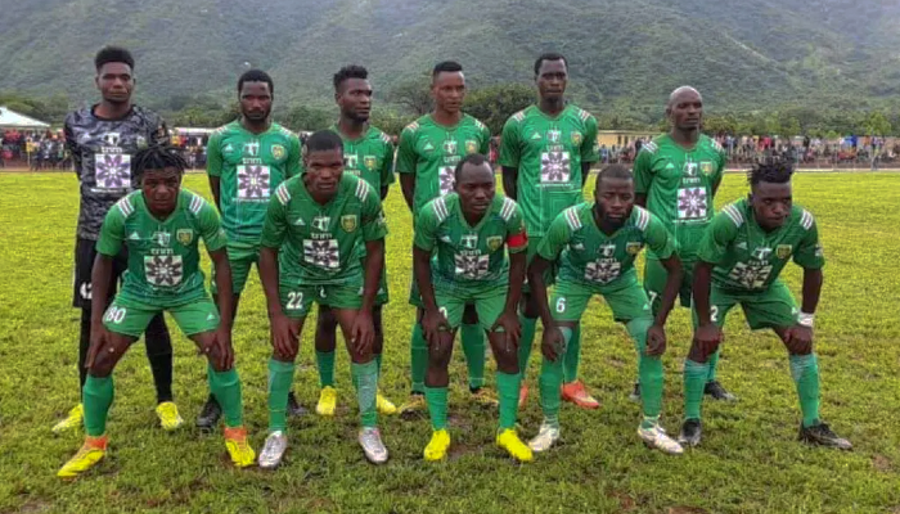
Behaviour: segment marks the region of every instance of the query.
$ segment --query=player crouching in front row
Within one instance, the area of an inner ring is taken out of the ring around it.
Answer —
[[[672,237],[658,218],[641,207],[634,206],[634,182],[630,171],[622,165],[610,165],[598,173],[594,202],[586,202],[566,209],[553,221],[528,270],[528,276],[545,329],[542,344],[543,361],[540,377],[540,393],[544,419],[538,435],[528,444],[535,453],[547,450],[559,439],[560,388],[563,380],[563,356],[575,330],[592,296],[601,294],[612,310],[615,321],[623,322],[638,352],[643,419],[636,431],[645,444],[671,454],[681,454],[684,449],[659,426],[664,381],[661,357],[666,347],[665,323],[677,295],[683,271]],[[648,296],[637,279],[633,262],[645,245],[658,256],[667,273],[660,309],[655,319],[651,312]],[[544,273],[556,260],[560,261],[556,287],[549,305],[547,300]]]
[[[167,310],[185,334],[196,343],[209,362],[209,387],[226,413],[225,446],[235,465],[241,467],[252,465],[256,459],[243,427],[241,386],[234,364],[234,353],[231,343],[231,325],[233,304],[231,272],[225,250],[226,238],[215,209],[197,194],[180,189],[185,163],[175,149],[154,145],[137,153],[133,159],[134,175],[141,188],[120,200],[106,215],[97,244],[97,255],[92,272],[93,296],[92,339],[86,363],[88,375],[83,391],[86,438],[82,448],[58,472],[59,477],[72,478],[96,465],[105,455],[107,446],[106,419],[114,394],[112,372],[123,355],[145,330],[151,318]],[[205,289],[198,244],[201,237],[217,270],[218,311]],[[128,254],[128,267],[123,286],[107,309],[105,304],[113,270],[113,260],[124,245]]]

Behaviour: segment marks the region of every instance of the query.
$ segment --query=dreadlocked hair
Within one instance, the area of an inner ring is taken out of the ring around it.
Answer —
[[[152,145],[137,152],[132,159],[133,181],[137,184],[139,184],[143,175],[146,170],[161,170],[165,168],[174,168],[178,170],[178,174],[182,175],[187,167],[187,163],[176,147],[166,144]]]
[[[793,164],[788,160],[773,158],[768,158],[754,164],[748,173],[748,182],[752,187],[762,182],[783,184],[789,182],[793,173]]]

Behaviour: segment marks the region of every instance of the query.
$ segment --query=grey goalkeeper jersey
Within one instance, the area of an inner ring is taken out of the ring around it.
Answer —
[[[131,161],[133,155],[150,144],[160,144],[169,140],[164,120],[154,112],[133,106],[129,113],[120,119],[110,120],[97,117],[94,113],[94,107],[82,109],[71,113],[67,116],[64,125],[66,144],[74,160],[75,170],[80,182],[80,205],[77,229],[77,238],[98,240],[101,225],[109,209],[121,198],[133,189]]]

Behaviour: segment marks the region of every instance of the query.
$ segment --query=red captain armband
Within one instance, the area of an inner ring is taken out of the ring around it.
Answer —
[[[514,249],[518,249],[527,246],[528,242],[527,232],[520,232],[522,233],[511,235],[509,236],[506,242],[509,248]]]

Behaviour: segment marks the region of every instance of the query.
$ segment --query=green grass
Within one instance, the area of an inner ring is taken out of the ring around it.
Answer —
[[[385,467],[367,465],[354,440],[357,420],[345,352],[338,357],[339,414],[333,421],[309,416],[292,425],[287,463],[275,473],[231,469],[219,434],[204,437],[190,425],[207,393],[203,363],[184,336],[175,336],[175,395],[188,424],[177,433],[165,433],[155,425],[153,384],[141,345],[134,348],[115,371],[117,396],[110,418],[111,453],[98,470],[71,484],[57,480],[54,472],[80,446],[81,433],[54,437],[49,428],[76,401],[78,314],[71,306],[74,233],[78,207],[77,182],[70,174],[0,174],[0,512],[344,512],[873,512],[900,511],[900,377],[896,260],[900,174],[806,174],[795,178],[795,199],[816,214],[829,261],[816,331],[821,370],[823,414],[836,430],[853,441],[857,449],[849,454],[803,446],[795,441],[799,410],[785,352],[773,334],[748,332],[738,311],[729,318],[720,379],[741,398],[734,406],[706,402],[704,445],[677,458],[646,450],[634,435],[640,408],[626,399],[635,373],[635,356],[622,328],[612,323],[608,308],[595,299],[585,320],[582,376],[604,406],[590,413],[563,406],[563,444],[529,465],[515,465],[492,444],[497,415],[468,404],[461,352],[454,356],[451,406],[452,458],[441,464],[424,463],[420,454],[430,435],[429,423],[384,419],[382,430],[392,458]],[[385,312],[386,350],[382,388],[398,404],[406,397],[408,385],[408,338],[414,311],[405,302],[410,275],[410,218],[396,187],[385,205],[391,223],[387,258],[393,301]],[[257,449],[264,439],[266,422],[266,365],[269,349],[264,300],[255,277],[247,289],[234,335],[245,400],[245,417]],[[687,311],[679,309],[670,320],[664,424],[676,433],[682,412],[680,367],[690,336]],[[303,403],[311,408],[318,394],[310,332],[305,333],[295,386]],[[720,205],[746,193],[741,175],[727,175],[718,199]],[[541,418],[535,397],[520,415],[525,437],[535,434]],[[188,176],[186,187],[207,193],[204,176]],[[784,277],[799,295],[799,271],[792,266]],[[528,375],[534,385],[540,358],[534,357]]]

